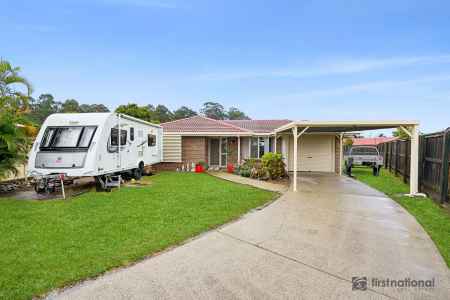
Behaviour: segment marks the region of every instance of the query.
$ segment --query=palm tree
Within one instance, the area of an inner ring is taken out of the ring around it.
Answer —
[[[0,109],[11,109],[23,112],[27,110],[30,96],[33,90],[31,83],[27,79],[20,75],[19,76],[20,68],[18,67],[12,67],[10,63],[6,60],[0,59]],[[26,94],[16,88],[19,86],[23,86],[26,90]]]
[[[4,177],[10,173],[16,173],[16,167],[25,161],[27,151],[30,145],[31,137],[27,136],[33,126],[23,125],[29,123],[26,119],[24,112],[27,112],[29,100],[32,90],[31,84],[23,77],[19,75],[20,69],[17,67],[13,68],[9,62],[0,59],[0,177]],[[25,87],[26,92],[16,89],[20,86]]]

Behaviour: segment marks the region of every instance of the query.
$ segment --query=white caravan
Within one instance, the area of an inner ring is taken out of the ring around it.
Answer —
[[[145,166],[161,162],[162,158],[162,142],[163,130],[161,126],[146,122],[142,120],[122,114],[112,113],[60,113],[50,115],[43,124],[36,139],[29,155],[28,168],[28,175],[37,178],[36,192],[41,192],[54,190],[54,181],[62,176],[67,177],[81,177],[92,176],[96,178],[97,186],[106,189],[117,184],[112,177],[116,175],[139,179],[142,175]]]

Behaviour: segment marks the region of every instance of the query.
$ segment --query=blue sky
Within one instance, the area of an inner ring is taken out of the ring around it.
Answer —
[[[34,96],[49,92],[59,100],[74,98],[83,103],[102,103],[113,109],[120,104],[130,102],[142,104],[164,104],[173,110],[184,104],[198,110],[206,100],[218,101],[226,106],[238,106],[253,118],[279,118],[325,120],[417,119],[421,121],[422,131],[429,132],[450,126],[450,1],[253,1],[106,0],[12,1],[0,0],[0,26],[2,33],[0,56],[20,67],[35,87]]]

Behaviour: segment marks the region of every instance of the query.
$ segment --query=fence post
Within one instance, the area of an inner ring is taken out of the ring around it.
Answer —
[[[443,153],[441,170],[440,179],[441,180],[440,185],[440,199],[441,203],[447,202],[448,198],[448,186],[449,166],[450,144],[450,128],[449,128],[444,132],[443,137]]]
[[[408,150],[410,147],[410,141],[405,141],[404,144],[404,155],[403,172],[403,179],[404,183],[407,183],[407,179],[408,161]]]
[[[399,142],[401,141],[397,140],[396,142],[395,151],[395,166],[394,173],[397,177],[398,174],[399,168],[399,157],[400,159]]]
[[[423,176],[425,161],[424,148],[425,138],[422,134],[419,138],[419,161],[420,159],[419,168],[419,179],[418,177],[419,185],[419,191],[422,192],[423,192],[422,184]]]
[[[392,143],[394,142],[390,142],[389,145],[389,163],[388,168],[389,166],[389,171],[392,172]]]

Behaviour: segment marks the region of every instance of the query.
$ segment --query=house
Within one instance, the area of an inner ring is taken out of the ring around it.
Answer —
[[[343,148],[343,140],[344,134],[361,131],[383,129],[400,128],[411,137],[411,147],[410,194],[415,196],[418,192],[418,155],[419,139],[418,130],[419,122],[415,121],[311,121],[307,120],[297,121],[291,121],[286,119],[276,120],[215,120],[200,115],[188,118],[160,124],[163,128],[163,162],[156,167],[160,169],[175,169],[183,164],[197,163],[204,160],[211,166],[224,167],[228,164],[238,164],[249,158],[261,158],[264,153],[271,152],[281,153],[286,164],[289,172],[293,172],[293,191],[297,190],[297,171],[316,172],[324,172],[342,174]]]
[[[377,146],[380,144],[393,141],[399,139],[396,137],[375,137],[373,138],[354,138],[352,139],[353,143],[352,145],[355,146]]]

